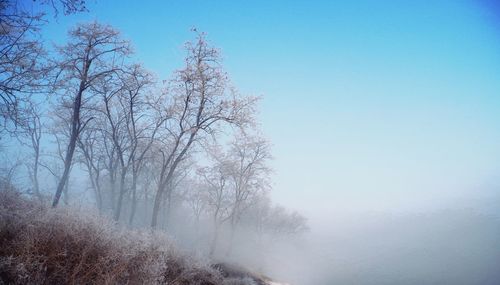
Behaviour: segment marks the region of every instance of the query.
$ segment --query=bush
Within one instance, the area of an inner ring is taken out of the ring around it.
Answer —
[[[224,280],[223,285],[257,285],[257,284],[253,279],[248,277],[243,277],[245,278],[228,278]]]
[[[0,283],[13,284],[181,284],[190,284],[209,285],[222,283],[222,277],[219,272],[176,252],[166,237],[157,233],[120,230],[109,220],[81,210],[69,209],[51,209],[28,199],[23,198],[16,192],[4,189],[0,194]]]
[[[24,197],[10,188],[0,188],[0,284],[160,284],[183,285],[261,285],[268,284],[263,279],[238,267],[225,264],[209,265],[179,253],[165,235],[150,231],[132,231],[119,228],[111,221],[92,212],[80,209],[64,208],[53,209],[43,204]]]

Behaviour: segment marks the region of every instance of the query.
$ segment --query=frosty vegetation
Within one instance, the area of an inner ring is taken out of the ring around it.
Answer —
[[[184,64],[168,78],[160,80],[134,57],[130,41],[122,38],[118,30],[108,25],[96,22],[79,24],[68,31],[68,41],[52,47],[45,45],[40,33],[47,18],[42,14],[31,14],[20,2],[13,0],[0,0],[0,113],[2,121],[0,126],[3,192],[14,190],[32,198],[16,198],[12,207],[4,200],[1,217],[20,225],[2,225],[2,236],[12,231],[12,252],[2,252],[2,266],[16,272],[26,272],[35,284],[48,268],[33,268],[47,263],[30,258],[56,258],[58,243],[79,243],[84,248],[91,239],[96,241],[95,253],[71,247],[65,254],[86,255],[104,254],[89,270],[87,258],[69,272],[54,263],[54,279],[44,283],[59,282],[63,276],[75,276],[86,270],[90,276],[75,283],[85,283],[93,278],[100,278],[108,283],[120,282],[132,274],[141,281],[162,278],[169,255],[159,239],[148,237],[146,242],[139,237],[125,238],[131,232],[109,234],[113,227],[101,217],[109,217],[122,227],[163,230],[182,246],[216,260],[230,259],[238,254],[238,248],[243,242],[256,250],[270,243],[296,240],[307,228],[305,217],[277,205],[270,200],[271,182],[271,145],[260,132],[257,117],[259,97],[242,95],[232,84],[222,65],[220,51],[208,42],[204,33],[193,31],[194,39],[186,44]],[[41,8],[70,13],[85,11],[85,1],[36,1]],[[46,248],[35,248],[15,261],[4,259],[19,250],[31,250],[32,237],[45,244]],[[62,204],[78,206],[85,210],[70,213],[67,209],[49,211],[45,205],[57,208]],[[102,262],[105,268],[111,262],[118,262],[116,274],[106,275],[97,262]],[[107,252],[115,252],[118,256],[106,256]],[[206,274],[217,274],[207,269]]]
[[[200,261],[178,251],[165,234],[158,232],[134,231],[117,228],[112,221],[92,212],[76,208],[52,209],[39,202],[21,197],[19,193],[3,184],[0,193],[0,281],[4,284],[146,284],[247,285],[268,284],[267,278],[238,268],[234,269],[224,264],[209,265],[206,261]]]

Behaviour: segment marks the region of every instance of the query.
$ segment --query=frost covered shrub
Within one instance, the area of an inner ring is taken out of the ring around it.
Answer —
[[[254,280],[248,277],[243,277],[245,278],[228,278],[224,280],[223,285],[258,285]]]
[[[52,209],[22,197],[14,191],[0,189],[0,283],[11,284],[142,284],[213,285],[222,283],[222,277],[219,272],[175,252],[166,238],[159,234],[121,230],[108,220],[81,210],[71,209]]]
[[[254,273],[250,272],[244,268],[233,264],[221,263],[213,264],[213,268],[219,270],[225,279],[224,280],[223,285],[266,285],[269,283],[266,282],[267,278]]]

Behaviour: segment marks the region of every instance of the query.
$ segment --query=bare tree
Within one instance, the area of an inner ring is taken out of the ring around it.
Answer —
[[[132,193],[132,211],[129,220],[133,219],[136,204],[137,180],[145,158],[150,149],[157,131],[163,120],[156,121],[151,115],[150,106],[147,101],[147,95],[154,83],[151,74],[138,65],[131,65],[112,76],[105,77],[98,81],[91,89],[100,99],[101,108],[96,108],[99,112],[95,115],[103,117],[102,121],[101,130],[106,134],[104,138],[112,148],[109,156],[110,166],[109,172],[112,179],[111,183],[112,191],[118,194],[116,201],[112,200],[115,220],[119,220],[122,210],[123,201],[129,189]],[[131,175],[131,184],[129,188],[125,187],[125,180]]]
[[[123,198],[125,194],[125,179],[130,166],[131,158],[128,151],[131,149],[131,141],[126,132],[126,125],[128,114],[128,109],[121,108],[120,103],[120,97],[123,91],[123,86],[119,80],[119,76],[117,73],[116,76],[110,76],[104,77],[93,87],[93,91],[99,95],[103,107],[98,109],[102,112],[104,118],[103,123],[107,124],[105,130],[107,130],[105,139],[108,139],[113,148],[113,156],[115,156],[117,163],[110,164],[117,168],[110,171],[113,172],[112,190],[114,193],[117,189],[118,195],[117,201],[110,201],[117,204],[113,207],[115,220],[118,220],[120,216]],[[115,173],[118,179],[118,186],[115,190],[116,184],[114,178]]]
[[[33,159],[28,159],[27,165],[28,167],[30,179],[31,180],[34,194],[41,200],[42,196],[40,192],[39,179],[38,179],[40,164],[42,129],[42,117],[41,113],[42,111],[40,105],[44,102],[38,103],[31,100],[25,100],[23,103],[23,111],[25,114],[25,118],[20,125],[21,132],[17,132],[17,138],[20,142],[22,144],[28,147],[32,150]]]
[[[168,119],[164,125],[161,141],[165,146],[159,149],[161,156],[161,167],[158,186],[155,197],[151,226],[156,228],[159,210],[164,193],[171,191],[169,187],[176,169],[193,147],[193,145],[207,135],[215,135],[223,123],[242,125],[252,120],[252,113],[256,98],[251,97],[241,98],[229,85],[228,79],[220,64],[221,60],[218,51],[207,43],[203,34],[199,34],[196,43],[190,43],[186,45],[187,52],[186,65],[183,69],[176,72],[174,78],[171,82],[167,92],[162,96],[164,109],[158,112]]]
[[[269,187],[268,182],[270,170],[267,164],[271,157],[268,142],[260,137],[241,134],[231,143],[229,150],[225,154],[220,147],[214,147],[209,150],[209,155],[212,161],[212,166],[200,168],[197,173],[206,186],[208,211],[212,217],[214,231],[210,247],[210,255],[214,254],[217,244],[220,227],[227,222],[229,223],[231,237],[231,244],[233,239],[235,230],[243,213],[249,208],[257,205],[258,197],[264,195]],[[228,252],[232,249],[230,244],[228,248]]]
[[[304,232],[308,231],[307,220],[304,216],[295,211],[290,211],[285,208],[281,206],[274,206],[269,213],[268,220],[267,229],[275,235],[288,236],[300,234]]]
[[[65,153],[65,149],[68,144],[71,130],[69,116],[68,112],[55,112],[51,111],[49,116],[53,119],[47,130],[53,140],[51,142],[55,148],[44,155],[44,159],[40,161],[40,165],[53,175],[56,184],[60,181],[64,171]],[[69,202],[69,182],[67,182],[63,189],[63,200],[67,205]],[[73,161],[70,165],[70,172],[74,164]]]
[[[41,75],[44,69],[41,67],[42,57],[44,53],[38,36],[38,32],[42,18],[41,14],[33,15],[21,7],[17,1],[9,0],[0,0],[0,110],[3,121],[2,128],[6,128],[8,123],[12,122],[16,125],[21,119],[22,112],[19,112],[19,103],[23,100],[25,96],[39,91],[40,81]]]
[[[121,39],[118,32],[109,26],[99,24],[93,23],[80,25],[70,31],[70,42],[65,46],[58,49],[62,58],[60,62],[62,82],[61,83],[65,92],[65,96],[69,96],[72,103],[70,125],[70,134],[64,162],[64,171],[57,187],[52,205],[56,207],[68,178],[77,140],[79,135],[91,118],[82,122],[80,114],[82,106],[88,99],[83,97],[86,91],[98,81],[118,71],[121,67],[123,63],[123,58],[130,53],[130,48],[128,42]]]
[[[232,144],[228,157],[230,166],[229,171],[229,176],[231,180],[233,192],[232,199],[233,199],[230,222],[232,230],[233,231],[240,218],[243,211],[248,207],[252,206],[253,199],[269,188],[269,175],[271,171],[267,164],[271,157],[269,143],[264,139],[241,134]]]
[[[87,10],[86,4],[86,0],[40,0],[40,3],[45,4],[51,6],[55,13],[55,16],[57,16],[59,12],[59,9],[62,9],[65,15],[72,14],[80,12],[86,12]]]
[[[101,130],[95,126],[95,119],[92,126],[88,126],[80,135],[78,138],[78,145],[82,158],[81,160],[84,165],[89,177],[90,182],[96,199],[97,208],[101,211],[103,211],[103,192],[101,184],[101,176],[104,170],[104,162],[105,156],[103,153],[102,141],[104,137]]]
[[[229,173],[228,172],[227,166],[223,161],[219,160],[214,166],[201,168],[196,172],[202,179],[202,184],[206,185],[205,187],[207,203],[207,210],[211,216],[213,229],[213,233],[209,251],[210,257],[214,254],[216,249],[219,236],[220,226],[230,218],[231,210],[231,201],[230,196],[231,192],[227,181]]]
[[[268,195],[262,195],[255,198],[253,206],[243,213],[243,223],[253,228],[259,239],[266,235],[270,239],[286,238],[300,235],[308,230],[307,219],[296,211],[291,211],[279,205],[273,205]]]
[[[0,115],[2,119],[0,131],[5,130],[11,122],[16,127],[20,121],[30,120],[23,111],[19,110],[20,104],[34,94],[45,94],[51,82],[47,75],[52,70],[52,66],[48,64],[40,37],[40,29],[46,21],[43,12],[34,13],[28,2],[15,0],[0,0]],[[49,4],[57,14],[58,9],[62,8],[66,14],[81,12],[86,10],[84,0],[41,0],[41,4]]]
[[[15,190],[16,188],[14,184],[16,176],[17,170],[22,164],[22,160],[18,157],[9,157],[9,159],[2,158],[3,163],[0,166],[0,187],[2,187],[2,189],[9,190]],[[0,152],[0,155],[3,155],[5,153]]]
[[[189,179],[191,180],[186,181],[186,185],[185,188],[187,188],[182,195],[182,196],[193,215],[195,231],[197,236],[199,232],[200,219],[203,213],[207,210],[208,198],[208,192],[205,188],[205,184],[197,182],[193,179]]]
[[[121,78],[123,87],[120,96],[118,97],[120,106],[124,115],[124,127],[128,143],[127,154],[127,159],[119,159],[125,163],[122,166],[126,171],[131,170],[131,184],[132,204],[128,223],[132,223],[135,212],[137,201],[137,184],[140,173],[153,143],[157,132],[164,120],[160,118],[158,121],[151,115],[150,106],[147,100],[147,96],[154,84],[153,76],[141,66],[136,64],[126,69]],[[121,187],[115,219],[118,220],[120,216],[121,207],[125,193],[124,187]]]
[[[262,195],[270,188],[269,183],[269,175],[271,170],[268,166],[268,162],[271,158],[269,142],[257,136],[252,136],[241,133],[232,143],[226,158],[227,169],[231,192],[231,207],[229,215],[230,237],[230,241],[228,245],[227,254],[231,253],[233,244],[235,231],[240,221],[242,214],[249,208],[255,205],[256,198]]]

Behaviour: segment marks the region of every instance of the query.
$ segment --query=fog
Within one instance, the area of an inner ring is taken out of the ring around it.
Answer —
[[[323,229],[331,229],[318,232],[316,237],[311,237],[315,242],[314,251],[320,260],[316,265],[313,276],[320,276],[318,283],[336,282],[348,284],[438,284],[495,284],[498,279],[498,273],[495,267],[499,259],[499,253],[495,246],[499,233],[498,217],[493,217],[471,209],[450,209],[416,214],[367,213],[347,214],[337,213],[337,217]]]
[[[122,238],[128,231],[150,237],[157,233],[167,236],[165,244],[207,266],[214,275],[226,273],[220,266],[236,266],[254,274],[243,281],[245,285],[272,280],[293,285],[334,284],[498,284],[500,280],[500,156],[499,9],[492,1],[442,1],[429,8],[427,4],[323,2],[313,3],[280,1],[239,4],[231,1],[212,3],[196,1],[155,3],[62,0],[44,1],[0,0],[0,28],[0,149],[0,185],[5,197],[21,197],[18,204],[57,213],[87,213],[109,221],[110,235]],[[0,267],[25,268],[11,263],[11,256],[0,256]],[[10,215],[8,206],[1,213]]]
[[[293,284],[497,284],[500,279],[497,268],[500,257],[500,252],[497,246],[500,235],[500,213],[497,206],[500,201],[497,183],[493,182],[497,176],[493,175],[488,179],[479,179],[465,175],[457,175],[453,177],[463,185],[476,185],[469,187],[445,188],[435,187],[431,179],[420,182],[427,184],[431,189],[413,190],[411,184],[398,190],[383,188],[391,182],[367,183],[361,178],[350,185],[363,185],[359,188],[350,188],[351,193],[344,193],[337,188],[327,192],[323,191],[319,194],[308,188],[300,192],[304,200],[315,202],[308,205],[303,204],[301,211],[307,215],[311,229],[299,250],[285,250],[289,254],[275,270],[283,274],[295,272],[295,276],[288,275]],[[392,170],[397,175],[413,169],[400,168]],[[288,197],[291,204],[297,205],[294,198]],[[367,193],[366,189],[377,189]]]
[[[240,232],[236,242],[237,246],[231,256],[219,255],[220,260],[239,263],[291,284],[466,284],[497,284],[500,277],[497,266],[500,261],[500,251],[497,246],[500,235],[500,217],[496,208],[500,197],[495,196],[485,200],[471,198],[465,201],[457,201],[441,208],[391,211],[391,209],[368,211],[359,208],[348,210],[332,210],[324,214],[309,219],[310,231],[298,239],[292,240],[286,239],[269,241],[259,244],[245,231]],[[186,248],[191,248],[196,242],[189,242],[190,233],[177,237]]]

